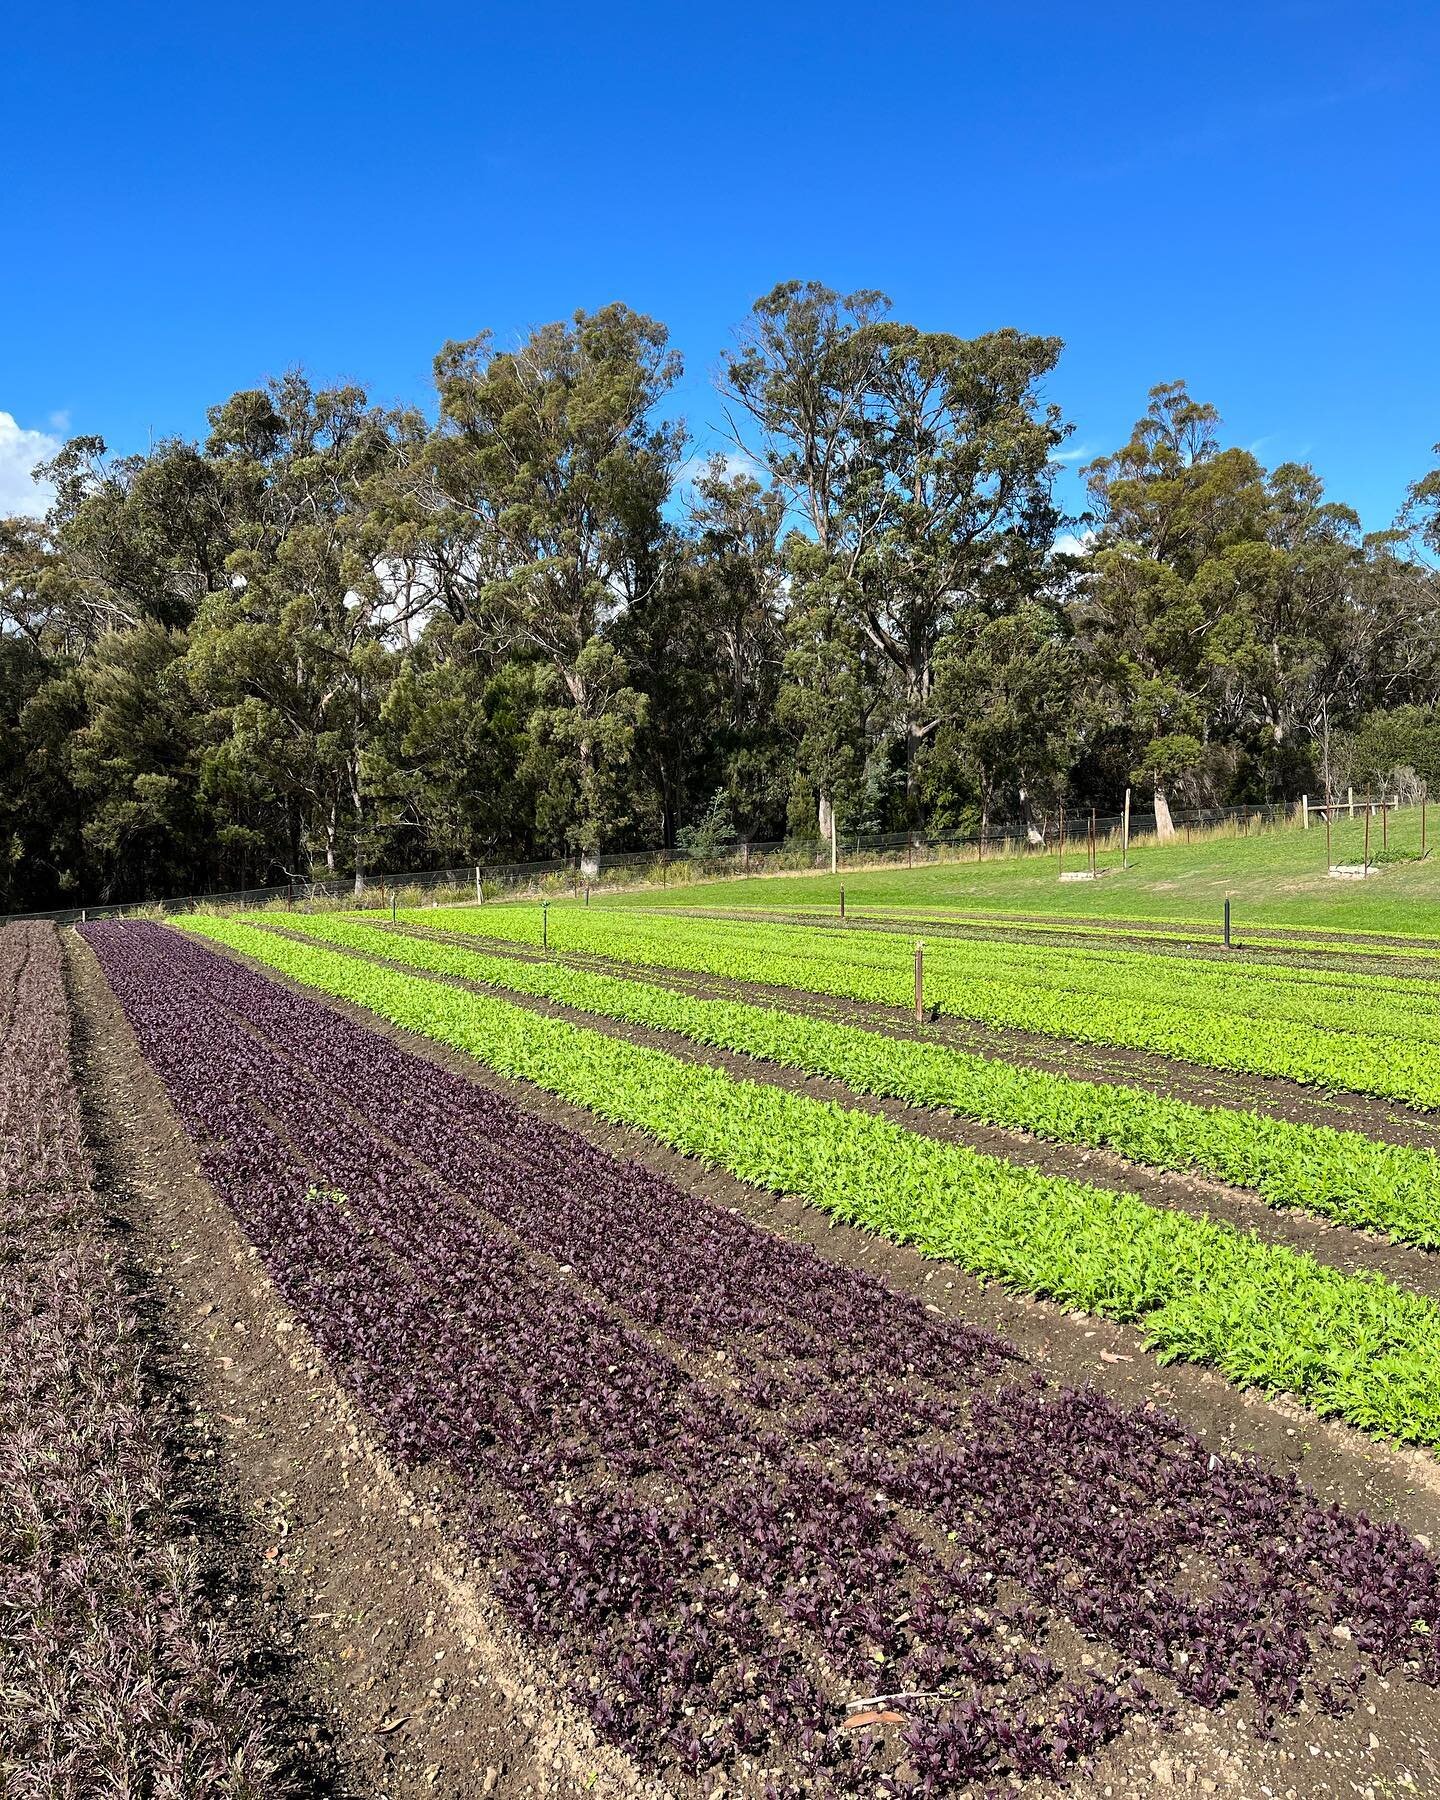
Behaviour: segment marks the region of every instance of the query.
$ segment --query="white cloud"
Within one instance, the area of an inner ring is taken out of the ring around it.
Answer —
[[[745,453],[729,449],[718,452],[725,476],[730,479],[743,475],[762,482],[766,480],[766,471],[760,463]],[[714,452],[690,455],[676,469],[676,487],[690,487],[697,478],[706,473]]]
[[[34,482],[31,477],[36,465],[54,456],[61,446],[62,439],[48,432],[22,428],[10,413],[0,411],[0,516],[16,514],[39,516],[45,512],[53,496],[49,485]]]
[[[1052,553],[1056,553],[1077,556],[1085,554],[1091,547],[1097,535],[1093,529],[1087,529],[1078,534],[1070,532],[1065,532],[1058,535],[1052,547]]]
[[[1092,455],[1092,447],[1087,443],[1082,443],[1069,449],[1057,453],[1053,460],[1062,464],[1079,463]]]

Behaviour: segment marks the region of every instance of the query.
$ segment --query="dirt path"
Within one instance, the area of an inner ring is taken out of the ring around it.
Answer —
[[[559,1702],[550,1668],[521,1646],[476,1586],[460,1540],[447,1530],[435,1490],[418,1491],[394,1471],[327,1373],[308,1335],[281,1301],[233,1219],[197,1170],[195,1155],[90,952],[75,932],[66,932],[68,978],[82,1043],[81,1075],[104,1154],[102,1172],[108,1196],[156,1298],[172,1379],[187,1401],[193,1457],[214,1463],[218,1487],[237,1523],[236,1584],[253,1583],[276,1636],[316,1701],[312,1731],[317,1744],[332,1742],[343,1773],[338,1791],[383,1800],[554,1795],[659,1795],[624,1759],[595,1747],[593,1734]]]

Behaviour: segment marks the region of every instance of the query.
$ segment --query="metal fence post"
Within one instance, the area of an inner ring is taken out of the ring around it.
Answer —
[[[1223,908],[1223,937],[1224,945],[1227,949],[1231,947],[1231,899],[1227,896],[1224,901]]]
[[[924,1003],[923,991],[924,975],[924,950],[923,941],[917,939],[915,948],[914,965],[914,996],[915,1018],[917,1023],[923,1023]]]

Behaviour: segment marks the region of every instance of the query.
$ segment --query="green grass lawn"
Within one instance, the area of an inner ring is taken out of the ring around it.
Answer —
[[[1110,919],[1197,924],[1218,933],[1223,899],[1232,896],[1235,935],[1263,925],[1440,938],[1440,847],[1425,861],[1383,865],[1365,881],[1340,881],[1327,876],[1324,828],[1313,823],[1309,831],[1287,829],[1241,839],[1218,833],[1192,843],[1132,847],[1129,869],[1121,870],[1118,850],[1100,855],[1104,876],[1096,882],[1061,883],[1055,854],[958,861],[921,866],[842,870],[847,907],[1047,915],[1062,920]],[[597,904],[650,904],[769,908],[837,906],[839,881],[826,872],[687,883],[594,899]],[[1363,822],[1338,820],[1333,832],[1334,860],[1359,863],[1363,853]],[[1416,809],[1393,814],[1389,823],[1390,851],[1419,850],[1420,818]],[[1084,847],[1066,851],[1066,870],[1084,866]],[[1371,821],[1371,855],[1380,850],[1379,818]],[[1439,816],[1428,819],[1427,842],[1440,828]]]

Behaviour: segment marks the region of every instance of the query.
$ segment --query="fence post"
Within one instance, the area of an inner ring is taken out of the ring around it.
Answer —
[[[590,903],[590,895],[591,891],[590,886],[587,882],[584,890],[585,896],[585,904],[587,908]]]
[[[391,889],[391,906],[392,924],[396,923],[397,909],[397,890]]]
[[[1427,792],[1422,789],[1421,806],[1421,851],[1423,856],[1426,850],[1426,822]]]
[[[1347,788],[1347,799],[1348,817],[1353,820],[1354,802],[1353,786]]]
[[[1327,870],[1327,876],[1333,866],[1333,860],[1331,846],[1331,807],[1327,804],[1325,811]]]
[[[845,896],[845,891],[844,884],[841,882],[839,892],[839,916],[843,921],[846,915]]]
[[[1122,836],[1122,870],[1128,868],[1128,847],[1130,831],[1131,789],[1127,786],[1125,791]]]
[[[1059,810],[1058,845],[1058,856],[1057,873],[1063,874],[1063,861],[1065,830],[1065,822],[1063,804]]]
[[[548,900],[542,900],[542,948],[548,949]]]
[[[1371,810],[1367,803],[1364,812],[1364,848],[1363,869],[1368,873],[1369,857],[1370,822]]]
[[[1227,896],[1224,901],[1223,908],[1223,939],[1224,945],[1227,949],[1231,947],[1231,899]]]
[[[1096,874],[1096,812],[1093,806],[1090,811],[1088,852],[1089,856],[1089,871],[1092,877]]]
[[[294,903],[294,883],[292,878],[287,885],[287,911],[293,911]]]
[[[914,967],[914,996],[915,1018],[917,1023],[923,1023],[924,1003],[923,992],[924,970],[924,952],[923,941],[917,939],[915,948]]]
[[[1382,798],[1381,806],[1382,828],[1382,850],[1388,850],[1388,816],[1389,804]]]
[[[1308,795],[1302,794],[1302,829],[1309,829],[1309,822]]]

